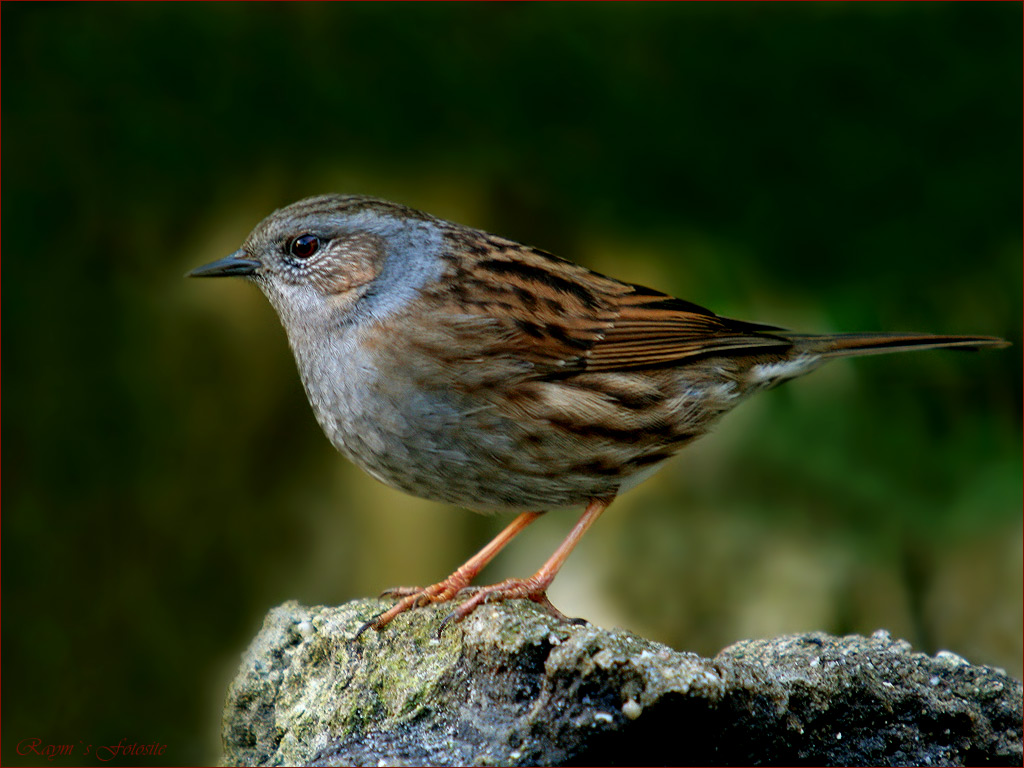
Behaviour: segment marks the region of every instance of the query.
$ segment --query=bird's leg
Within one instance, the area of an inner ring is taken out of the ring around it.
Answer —
[[[554,579],[563,564],[584,534],[610,504],[610,499],[595,499],[590,502],[573,528],[553,554],[533,576],[523,579],[512,578],[491,586],[482,587],[471,597],[455,609],[444,621],[439,629],[438,634],[450,623],[462,621],[483,603],[525,598],[535,601],[557,617],[564,619],[567,618],[551,604],[546,595],[546,591]]]
[[[468,585],[489,562],[519,533],[543,513],[537,512],[524,512],[519,515],[503,530],[484,547],[448,577],[442,581],[425,588],[413,587],[402,587],[386,590],[381,596],[402,597],[400,601],[386,611],[382,612],[366,623],[356,632],[356,638],[369,628],[380,630],[400,614],[412,608],[434,603],[449,601]]]

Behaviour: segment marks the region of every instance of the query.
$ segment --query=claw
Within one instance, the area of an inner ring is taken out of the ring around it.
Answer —
[[[380,617],[386,612],[384,611],[380,611],[363,624],[360,627],[356,632],[353,638],[354,640],[359,638],[366,630],[372,628]]]
[[[441,639],[444,629],[455,619],[457,611],[451,611],[443,620],[439,626],[435,637],[439,640]]]

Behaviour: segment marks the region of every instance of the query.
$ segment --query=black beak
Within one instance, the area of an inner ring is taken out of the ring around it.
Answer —
[[[259,261],[252,258],[243,250],[238,250],[230,255],[213,262],[196,268],[187,273],[186,277],[213,277],[236,276],[250,276],[262,265]]]

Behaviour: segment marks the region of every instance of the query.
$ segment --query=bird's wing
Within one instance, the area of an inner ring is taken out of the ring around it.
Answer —
[[[439,288],[448,313],[487,317],[500,334],[500,342],[490,339],[489,351],[500,352],[530,362],[542,374],[619,371],[642,367],[676,365],[693,358],[716,354],[735,354],[789,349],[792,342],[772,334],[772,327],[725,319],[702,307],[644,287],[620,282],[549,254],[489,235],[486,248],[479,247],[471,259],[463,251],[450,259],[451,273]]]
[[[617,311],[614,323],[591,349],[586,360],[586,371],[618,370],[647,366],[676,365],[696,357],[786,350],[792,346],[791,342],[772,334],[772,327],[723,318],[699,306],[641,286],[629,285],[632,290],[614,297],[614,305]]]

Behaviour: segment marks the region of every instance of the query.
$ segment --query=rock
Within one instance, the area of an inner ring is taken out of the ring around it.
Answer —
[[[806,763],[828,765],[1022,765],[1022,685],[998,669],[972,665],[949,651],[930,657],[880,631],[869,637],[815,633],[736,643],[710,659],[676,651],[626,632],[560,622],[526,600],[482,607],[461,624],[436,632],[448,610],[427,608],[400,617],[381,633],[369,631],[354,641],[357,627],[388,604],[364,599],[338,607],[303,607],[293,601],[270,611],[228,692],[223,725],[225,765],[590,765]]]

